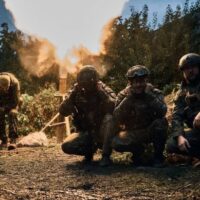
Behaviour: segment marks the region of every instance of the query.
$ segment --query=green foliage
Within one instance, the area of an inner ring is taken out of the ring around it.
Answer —
[[[200,5],[199,0],[189,8],[189,1],[186,0],[184,8],[182,10],[179,4],[177,6],[175,12],[170,5],[167,6],[165,15],[163,20],[163,24],[157,25],[157,17],[155,13],[153,18],[152,25],[148,24],[148,8],[146,4],[140,12],[133,11],[130,17],[126,19],[122,19],[121,17],[116,18],[111,29],[112,35],[105,42],[105,53],[102,58],[107,66],[110,66],[110,70],[105,78],[105,79],[117,92],[123,88],[126,84],[125,74],[130,67],[137,64],[145,65],[150,69],[151,73],[150,79],[153,84],[161,89],[167,85],[180,82],[182,75],[177,69],[177,65],[180,57],[187,53],[192,52],[200,53],[200,33],[199,29],[200,9]],[[166,86],[165,90],[169,91]]]
[[[59,100],[53,95],[56,93],[55,86],[53,85],[48,85],[48,87],[41,89],[39,93],[33,96],[27,95],[29,94],[24,94],[22,95],[23,101],[23,103],[20,109],[18,117],[19,125],[19,134],[21,135],[25,135],[29,133],[29,132],[38,131],[58,112]],[[47,132],[51,133],[52,129]]]

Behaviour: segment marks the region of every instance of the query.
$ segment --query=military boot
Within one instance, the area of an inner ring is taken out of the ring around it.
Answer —
[[[159,155],[155,155],[154,158],[153,162],[153,166],[157,168],[161,168],[165,166],[164,160],[165,162],[165,156],[162,154]]]
[[[8,147],[7,145],[8,150],[12,150],[16,149],[17,145],[16,147],[16,138],[10,138],[9,141]]]
[[[99,165],[102,167],[106,167],[110,165],[111,165],[112,161],[111,162],[110,156],[102,156],[101,161],[100,159]]]
[[[7,146],[7,138],[2,138],[0,145],[1,150],[2,148],[6,148]]]
[[[91,164],[91,163],[93,159],[93,153],[87,153],[89,154],[85,154],[84,159],[83,158],[82,164],[86,165]]]
[[[138,166],[142,166],[144,165],[143,158],[144,152],[144,148],[141,144],[141,146],[134,146],[134,149],[132,151],[132,156],[131,158],[133,162],[133,166],[137,167]]]

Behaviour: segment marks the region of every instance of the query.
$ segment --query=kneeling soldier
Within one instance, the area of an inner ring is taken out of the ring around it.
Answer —
[[[166,105],[164,102],[162,93],[157,89],[154,88],[151,84],[147,83],[147,79],[149,74],[149,70],[145,66],[137,65],[130,68],[127,73],[127,77],[129,81],[128,86],[122,91],[118,94],[116,103],[116,107],[114,111],[114,116],[115,122],[118,127],[121,126],[125,130],[120,131],[118,135],[114,137],[113,142],[113,147],[116,151],[123,152],[133,152],[133,162],[135,166],[142,165],[142,155],[145,149],[145,146],[150,143],[153,143],[154,151],[154,165],[160,165],[164,160],[163,151],[165,146],[168,124],[165,116],[167,109]]]
[[[167,149],[168,153],[174,153],[186,155],[193,157],[196,157],[200,159],[200,55],[194,53],[190,53],[185,55],[180,59],[179,63],[179,67],[183,74],[183,80],[181,84],[180,88],[177,93],[174,103],[175,104],[173,113],[172,118],[172,137],[168,140],[167,145]],[[188,130],[184,130],[184,125],[187,125]]]
[[[95,152],[98,148],[102,148],[102,159],[99,165],[105,166],[110,164],[110,158],[111,150],[110,141],[112,136],[113,130],[113,119],[112,114],[114,109],[115,101],[115,95],[112,90],[99,80],[98,74],[96,70],[93,66],[86,66],[77,74],[77,82],[74,86],[69,95],[61,105],[59,112],[64,116],[72,115],[75,128],[76,128],[76,132],[67,137],[65,141],[62,145],[62,149],[65,153],[70,154],[83,155],[85,158],[85,162],[87,163],[91,161]]]

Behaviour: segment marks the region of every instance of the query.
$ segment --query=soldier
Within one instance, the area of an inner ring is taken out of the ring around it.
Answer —
[[[69,95],[61,105],[59,111],[61,115],[65,116],[72,115],[75,128],[76,128],[76,132],[67,137],[65,141],[62,145],[62,149],[65,153],[70,154],[81,155],[85,156],[84,163],[90,163],[97,148],[102,148],[102,158],[100,164],[101,166],[105,166],[110,164],[110,156],[111,152],[110,141],[112,136],[113,130],[113,121],[112,114],[114,109],[115,99],[115,95],[113,91],[102,82],[99,79],[98,74],[96,70],[93,66],[87,65],[78,73],[77,78],[77,82],[74,86]]]
[[[5,72],[1,72],[3,73],[0,73],[0,138],[2,142],[1,144],[2,146],[6,146],[8,141],[7,142],[7,137],[5,127],[5,117],[7,114],[8,118],[9,130],[9,135],[10,143],[16,143],[16,140],[18,136],[17,133],[17,111],[20,98],[20,87],[19,82],[15,76],[13,74]]]
[[[114,117],[116,125],[124,128],[120,131],[118,135],[114,137],[112,144],[113,148],[117,151],[122,152],[127,151],[133,153],[133,164],[136,166],[143,164],[142,159],[142,155],[145,149],[145,146],[150,143],[153,143],[154,151],[154,165],[161,165],[164,160],[163,152],[166,140],[168,124],[165,116],[167,109],[166,105],[164,102],[162,93],[157,89],[155,89],[152,85],[148,83],[149,70],[145,66],[137,65],[129,69],[126,75],[128,79],[129,83],[127,87],[117,95],[116,107],[114,111]]]
[[[172,137],[168,140],[167,145],[167,153],[175,153],[188,155],[194,157],[200,158],[200,55],[194,53],[190,53],[185,55],[180,59],[179,64],[179,68],[183,73],[183,80],[181,84],[180,88],[177,93],[174,103],[175,104],[172,116]],[[184,130],[184,123],[190,129],[188,130]]]

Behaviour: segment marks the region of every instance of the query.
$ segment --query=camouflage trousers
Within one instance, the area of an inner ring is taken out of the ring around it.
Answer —
[[[112,150],[111,147],[111,140],[113,136],[114,131],[113,130],[113,119],[112,115],[108,114],[104,116],[100,129],[97,131],[84,131],[76,133],[73,133],[67,137],[61,147],[64,153],[78,155],[82,155],[88,157],[92,157],[98,148],[102,149],[102,152],[103,156],[110,156]]]
[[[118,135],[113,138],[112,145],[113,149],[120,152],[131,152],[138,157],[142,155],[145,149],[145,146],[150,143],[153,143],[154,151],[154,157],[159,158],[163,157],[163,152],[164,150],[167,137],[168,124],[167,120],[164,118],[162,119],[158,119],[152,122],[152,124],[148,127],[144,129],[127,131],[121,131]]]
[[[192,156],[199,158],[200,158],[200,130],[196,129],[191,129],[187,131],[186,130],[184,136],[188,141],[191,147],[188,150],[188,152],[184,152],[179,150],[178,146],[177,139],[173,137],[169,138],[167,142],[167,148],[166,146],[167,153],[173,153]]]
[[[16,139],[18,137],[17,132],[17,109],[13,109],[8,112],[9,113],[4,112],[0,112],[0,141],[1,139],[3,143],[7,143],[6,125],[6,116],[7,114],[7,118],[9,127],[9,133],[8,137],[11,139]]]

